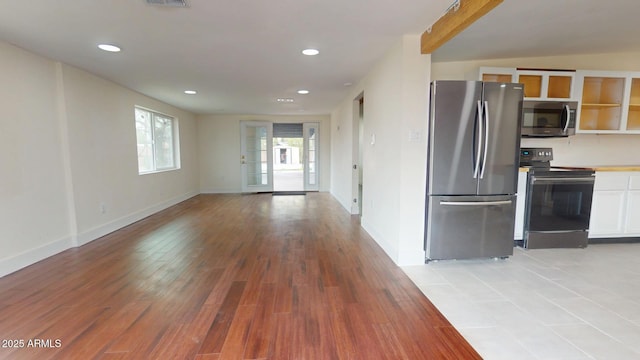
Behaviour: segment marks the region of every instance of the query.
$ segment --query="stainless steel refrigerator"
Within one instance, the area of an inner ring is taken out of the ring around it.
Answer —
[[[426,260],[479,258],[488,257],[507,257],[513,254],[515,211],[523,95],[523,84],[481,82],[477,81],[434,81],[431,85],[431,102],[429,126],[425,236]]]

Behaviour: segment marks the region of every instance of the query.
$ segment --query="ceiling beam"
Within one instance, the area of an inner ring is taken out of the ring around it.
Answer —
[[[504,1],[505,0],[459,0],[459,2],[449,8],[449,10],[426,31],[422,34],[421,41],[421,54],[430,54],[449,40]]]

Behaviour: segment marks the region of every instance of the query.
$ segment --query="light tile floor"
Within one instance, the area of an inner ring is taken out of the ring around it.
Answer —
[[[458,261],[439,261],[420,266],[402,267],[405,272],[421,290],[485,359],[640,359],[640,244],[596,244],[583,249],[550,249],[532,250],[514,249],[514,255],[506,260],[483,259]]]

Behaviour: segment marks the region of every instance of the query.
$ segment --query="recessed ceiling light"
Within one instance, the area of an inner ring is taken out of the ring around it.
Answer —
[[[309,94],[309,90],[308,90],[300,89],[302,90],[298,90],[297,93],[300,94],[304,94],[302,95]]]
[[[317,55],[319,54],[319,50],[311,48],[301,51],[305,55],[312,56]]]
[[[185,90],[184,93],[190,95],[195,95],[197,92],[194,90]]]
[[[98,47],[99,48],[102,50],[110,52],[119,52],[122,50],[117,46],[109,44],[99,44]]]
[[[280,102],[284,102],[289,103],[294,102],[294,99],[290,98],[279,98],[275,101]]]

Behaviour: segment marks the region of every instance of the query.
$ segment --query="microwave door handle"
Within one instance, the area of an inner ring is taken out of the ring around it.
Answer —
[[[481,100],[477,100],[477,113],[476,122],[479,126],[479,133],[477,146],[474,153],[475,157],[473,179],[477,179],[479,174],[481,155],[481,150],[483,145],[482,136],[483,131],[482,108]],[[474,128],[474,138],[477,136]]]
[[[570,110],[569,105],[566,105],[565,103],[563,112],[564,116],[565,124],[563,128],[563,133],[566,133],[568,129],[570,120]]]
[[[485,100],[484,103],[483,113],[484,117],[484,146],[483,161],[480,175],[480,179],[483,179],[485,171],[487,160],[488,151],[489,143],[489,118],[488,101]]]

